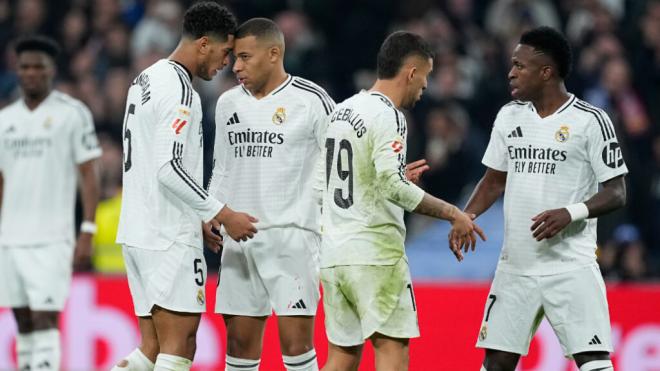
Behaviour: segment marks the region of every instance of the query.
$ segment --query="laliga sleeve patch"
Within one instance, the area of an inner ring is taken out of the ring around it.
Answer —
[[[603,148],[602,153],[602,159],[605,165],[611,168],[617,168],[623,165],[624,160],[623,159],[621,148],[617,142],[610,142]]]

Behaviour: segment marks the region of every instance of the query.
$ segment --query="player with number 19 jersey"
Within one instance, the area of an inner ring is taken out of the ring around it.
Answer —
[[[420,203],[425,192],[405,178],[406,150],[406,121],[404,116],[385,95],[375,92],[362,91],[340,104],[331,116],[323,155],[326,163],[326,187],[323,206],[323,238],[321,264],[322,268],[343,265],[392,265],[404,256],[405,225],[403,220],[404,210],[411,211]]]

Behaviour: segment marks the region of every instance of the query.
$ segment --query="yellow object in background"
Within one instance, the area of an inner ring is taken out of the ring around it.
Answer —
[[[116,243],[116,237],[118,226],[121,207],[121,192],[119,192],[113,197],[99,202],[96,212],[96,222],[98,230],[93,240],[94,247],[92,259],[92,263],[96,271],[102,273],[121,274],[125,273],[125,269],[121,245]]]

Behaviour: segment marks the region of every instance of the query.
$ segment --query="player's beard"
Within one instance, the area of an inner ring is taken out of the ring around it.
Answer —
[[[213,77],[209,74],[209,62],[207,61],[203,61],[198,67],[198,76],[202,79],[206,81],[210,81]]]

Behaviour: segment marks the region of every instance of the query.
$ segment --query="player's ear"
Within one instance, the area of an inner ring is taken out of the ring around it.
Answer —
[[[210,41],[208,37],[209,36],[202,36],[195,41],[197,45],[198,49],[201,54],[206,55],[209,51],[209,47]]]
[[[552,77],[554,69],[554,67],[547,65],[542,67],[541,68],[541,77],[543,81],[547,81]]]
[[[282,56],[282,51],[280,47],[276,45],[274,46],[272,46],[269,50],[269,55],[272,62],[274,62],[281,58]]]
[[[408,70],[407,77],[407,81],[409,82],[413,81],[414,78],[417,73],[420,73],[415,65],[410,65]]]

